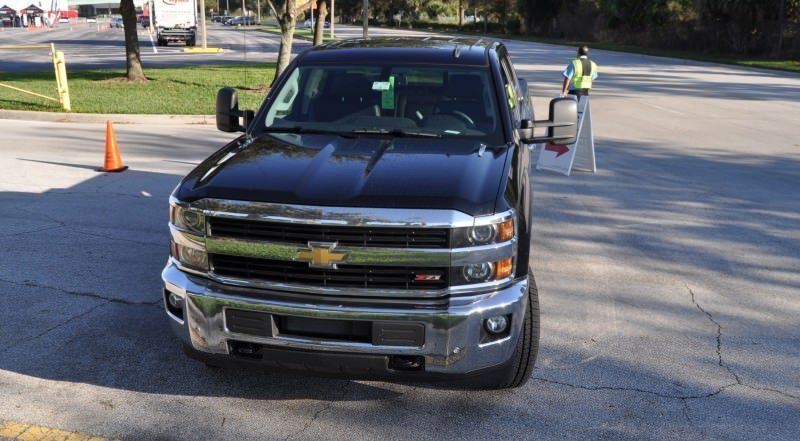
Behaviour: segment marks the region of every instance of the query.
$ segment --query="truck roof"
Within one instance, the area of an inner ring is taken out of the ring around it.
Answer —
[[[444,37],[383,37],[366,39],[361,38],[341,40],[314,47],[304,53],[301,62],[335,62],[339,63],[386,62],[408,62],[429,64],[478,65],[483,66],[488,65],[488,55],[490,50],[495,50],[500,43],[492,40],[456,37],[452,38]]]

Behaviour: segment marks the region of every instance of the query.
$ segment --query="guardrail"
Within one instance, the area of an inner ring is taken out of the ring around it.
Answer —
[[[62,51],[56,51],[54,44],[50,43],[49,45],[0,45],[0,50],[26,50],[49,49],[52,55],[58,98],[56,98],[20,88],[0,82],[0,87],[6,88],[60,103],[63,110],[68,112],[71,111],[71,105],[66,68],[65,58]]]

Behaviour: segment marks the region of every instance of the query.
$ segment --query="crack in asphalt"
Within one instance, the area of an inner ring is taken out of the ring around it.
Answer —
[[[305,423],[301,429],[285,437],[283,441],[287,441],[293,438],[297,437],[301,435],[318,419],[320,415],[333,407],[336,401],[340,401],[344,399],[347,394],[347,389],[351,382],[349,381],[344,381],[344,387],[343,385],[341,396],[335,401],[333,400],[328,401],[324,406],[315,412],[309,420]]]
[[[732,383],[724,385],[709,393],[697,395],[677,395],[667,394],[647,389],[628,387],[606,386],[588,386],[570,383],[538,377],[531,377],[532,379],[544,382],[578,389],[594,391],[601,391],[605,390],[612,391],[624,391],[648,394],[663,398],[684,400],[709,398],[719,394],[728,388],[739,385],[738,383]]]
[[[685,399],[680,400],[682,401],[683,407],[682,412],[688,423],[690,427],[695,427],[694,421],[692,419],[690,415],[690,411],[687,400]]]
[[[163,246],[166,247],[164,241],[155,242],[139,241],[132,239],[128,239],[120,237],[106,235],[98,233],[92,233],[72,228],[70,231],[87,236],[108,239],[114,241],[119,241],[133,243],[143,245]],[[164,237],[166,238],[166,234]]]
[[[691,300],[694,306],[706,316],[716,327],[716,352],[718,360],[718,365],[728,371],[734,379],[738,385],[743,385],[743,382],[737,373],[724,361],[722,353],[722,327],[720,323],[716,321],[711,313],[706,310],[696,301],[696,297],[694,292],[688,284],[684,284],[690,295]]]
[[[109,301],[104,301],[94,306],[55,325],[47,329],[36,335],[26,339],[18,341],[0,350],[0,355],[26,342],[37,340],[47,334],[56,329],[68,324],[89,314],[95,310],[110,303]]]
[[[104,295],[91,292],[77,291],[69,290],[52,286],[41,284],[31,281],[20,282],[6,279],[0,278],[0,282],[21,286],[54,290],[64,294],[81,297],[92,298],[112,303],[136,306],[151,306],[161,304],[161,299],[160,298],[154,301],[148,302],[138,302],[122,299],[104,296]]]
[[[42,232],[57,229],[65,227],[62,223],[58,225],[54,225],[33,230],[23,231],[15,233],[11,233],[2,235],[0,235],[1,238],[6,238]]]
[[[722,325],[714,318],[712,314],[705,309],[697,302],[695,294],[688,284],[685,285],[690,295],[692,304],[701,312],[705,315],[708,320],[716,326],[716,333],[715,337],[716,345],[715,351],[717,356],[718,365],[727,371],[735,381],[722,386],[709,393],[696,395],[676,395],[668,394],[646,389],[630,387],[600,386],[588,386],[570,383],[539,377],[531,377],[531,378],[542,382],[565,386],[577,389],[596,391],[606,390],[613,391],[625,391],[648,394],[669,399],[679,399],[683,401],[684,405],[684,415],[691,424],[691,419],[688,413],[688,407],[687,400],[702,399],[714,397],[729,388],[737,386],[745,387],[756,390],[776,393],[791,399],[800,399],[798,396],[777,389],[753,386],[745,383],[741,378],[724,359],[722,352]]]

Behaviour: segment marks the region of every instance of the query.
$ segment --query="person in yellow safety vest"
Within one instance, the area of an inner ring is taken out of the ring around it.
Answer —
[[[564,79],[562,89],[562,96],[566,96],[569,87],[569,94],[578,96],[587,95],[592,87],[592,82],[598,78],[598,69],[597,64],[588,59],[588,54],[589,50],[588,46],[584,45],[578,48],[578,58],[572,60],[563,73]]]

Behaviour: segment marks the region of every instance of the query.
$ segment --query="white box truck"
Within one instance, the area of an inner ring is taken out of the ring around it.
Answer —
[[[171,42],[183,42],[188,46],[195,46],[196,42],[197,24],[197,5],[196,0],[152,0],[153,9],[152,14],[153,25],[157,33],[158,46],[165,46]]]

